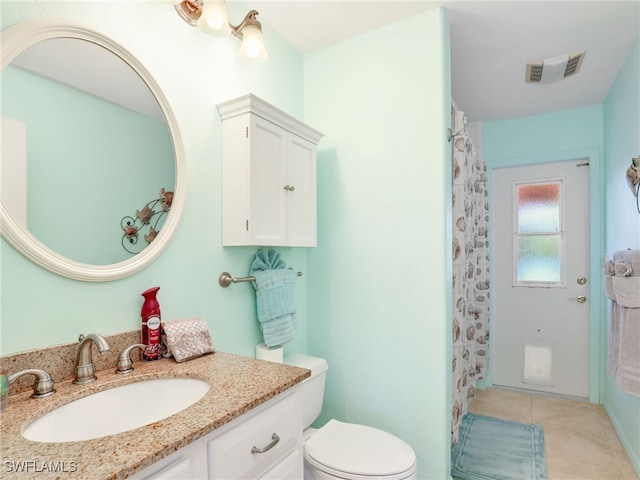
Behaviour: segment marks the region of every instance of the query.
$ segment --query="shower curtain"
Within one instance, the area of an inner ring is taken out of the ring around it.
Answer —
[[[485,379],[488,363],[489,331],[489,264],[487,170],[485,163],[476,152],[467,128],[464,113],[452,102],[452,151],[453,253],[453,348],[452,362],[453,384],[452,443],[457,443],[460,423],[467,410],[469,400],[475,396],[476,381]]]

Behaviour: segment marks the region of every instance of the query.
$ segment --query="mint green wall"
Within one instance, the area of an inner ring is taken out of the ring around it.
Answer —
[[[604,143],[605,173],[604,177],[605,191],[605,243],[607,252],[630,248],[640,250],[640,214],[636,211],[635,198],[626,186],[624,175],[630,163],[631,158],[640,155],[640,37],[638,37],[604,103]],[[639,475],[640,471],[640,398],[623,392],[612,377],[605,373],[604,390],[604,404]]]
[[[601,261],[604,251],[603,237],[602,182],[603,121],[602,105],[594,105],[585,107],[502,121],[485,122],[483,126],[484,156],[489,168],[489,188],[491,193],[491,173],[495,168],[587,158],[589,162],[590,214],[590,240],[591,244],[589,282],[590,330],[590,382],[589,397],[592,402],[601,402],[602,349],[604,304],[601,275]],[[494,252],[500,247],[494,244],[492,248]],[[491,369],[488,376],[491,382]]]
[[[571,159],[578,154],[584,154],[586,150],[598,150],[597,163],[601,164],[600,157],[603,145],[602,118],[602,105],[594,105],[579,108],[513,119],[483,123],[484,156],[491,169],[495,168],[522,165],[529,163],[541,163]],[[590,174],[594,175],[593,163],[590,167]],[[600,170],[596,170],[595,175],[598,176]]]
[[[237,275],[247,275],[255,248],[221,248],[220,147],[220,121],[216,106],[220,102],[252,92],[298,118],[303,114],[303,56],[265,24],[263,28],[270,55],[269,62],[251,65],[237,59],[238,40],[234,38],[215,38],[189,26],[179,18],[172,2],[6,2],[0,2],[2,29],[30,18],[59,17],[74,19],[98,29],[125,47],[152,73],[172,106],[183,136],[188,163],[188,192],[185,213],[178,232],[165,252],[148,268],[126,279],[105,283],[86,283],[59,277],[29,262],[3,240],[0,246],[1,310],[0,353],[5,354],[76,340],[80,332],[110,334],[139,328],[141,292],[154,285],[162,286],[158,296],[165,320],[201,315],[208,321],[216,347],[222,351],[252,356],[261,337],[255,315],[255,296],[249,284],[234,285],[224,290],[216,281],[222,270]],[[288,264],[304,273],[298,284],[300,331],[296,339],[287,345],[287,351],[307,351],[307,269],[305,249],[279,249]],[[239,22],[247,11],[241,5],[230,3],[231,22]]]
[[[42,242],[59,253],[78,262],[103,265],[125,261],[133,255],[122,248],[121,219],[126,215],[135,217],[136,209],[142,209],[147,202],[158,198],[161,186],[172,192],[175,184],[174,155],[166,122],[150,118],[94,96],[24,70],[9,66],[2,74],[2,115],[25,122],[27,127],[28,205],[27,225],[30,231]],[[141,236],[140,245],[147,244]]]
[[[419,459],[419,478],[449,479],[450,469],[451,398],[450,271],[450,149],[445,137],[450,113],[448,21],[443,10],[434,10],[341,42],[305,56],[305,119],[325,133],[318,157],[319,247],[309,251],[309,352],[329,360],[325,405],[319,425],[331,418],[376,426],[399,436],[413,447]]]

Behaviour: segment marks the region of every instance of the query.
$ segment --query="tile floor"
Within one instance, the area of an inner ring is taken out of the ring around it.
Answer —
[[[496,388],[478,391],[477,396],[471,400],[469,410],[475,413],[529,423],[536,423],[543,426],[545,440],[548,475],[548,480],[639,480],[631,463],[628,458],[602,405],[549,396]]]

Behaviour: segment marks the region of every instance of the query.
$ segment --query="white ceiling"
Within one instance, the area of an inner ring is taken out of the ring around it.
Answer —
[[[158,103],[142,78],[126,63],[119,57],[108,50],[93,43],[72,38],[53,38],[37,43],[24,50],[12,61],[12,65],[31,71],[89,94],[106,99],[123,107],[163,122],[164,116]]]
[[[499,120],[602,103],[640,30],[640,4],[639,0],[619,1],[446,1],[286,0],[243,0],[245,6],[259,10],[258,19],[278,32],[300,51],[305,53],[442,5],[447,11],[450,23],[452,96],[470,120]],[[580,73],[555,84],[527,84],[524,80],[527,61],[552,57],[580,50],[587,50]]]

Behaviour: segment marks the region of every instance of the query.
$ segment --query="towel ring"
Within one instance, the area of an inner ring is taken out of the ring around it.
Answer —
[[[253,276],[241,277],[233,277],[230,273],[226,272],[222,272],[219,277],[219,283],[221,287],[227,287],[233,283],[248,282],[254,281],[257,279]],[[302,272],[297,272],[295,276],[302,276]]]

